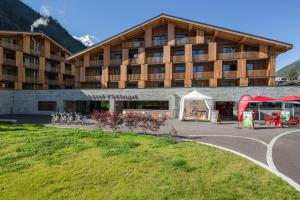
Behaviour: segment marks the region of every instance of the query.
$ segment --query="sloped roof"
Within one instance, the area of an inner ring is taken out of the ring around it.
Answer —
[[[202,94],[195,90],[186,95],[182,97],[183,99],[188,100],[202,100],[213,99],[213,98]]]
[[[96,48],[107,43],[128,33],[143,27],[159,19],[165,18],[166,19],[192,24],[200,27],[212,29],[212,30],[226,32],[226,33],[238,35],[242,37],[251,38],[259,40],[263,42],[267,42],[276,45],[282,46],[286,48],[287,50],[292,48],[293,46],[292,44],[260,36],[242,32],[230,29],[217,26],[204,23],[188,19],[177,17],[163,13],[159,15],[143,22],[139,24],[113,36],[89,47],[83,50],[78,52],[67,58],[67,60],[70,60],[78,56]]]

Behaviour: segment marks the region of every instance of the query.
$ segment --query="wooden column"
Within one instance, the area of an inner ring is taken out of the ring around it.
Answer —
[[[71,65],[71,73],[74,77],[76,75],[75,72],[76,74],[75,70],[75,66],[72,62]]]
[[[217,87],[217,80],[219,80],[215,78],[213,79],[209,79],[209,86],[212,87]]]
[[[30,44],[31,40],[30,42],[30,36],[29,35],[25,35],[23,38],[23,51],[24,53],[28,53],[29,55],[30,51]]]
[[[145,48],[141,47],[143,48],[139,48],[138,50],[138,54],[139,64],[145,64],[146,63],[145,60]]]
[[[191,62],[186,62],[185,65],[185,75],[184,86],[187,87],[191,87],[192,85],[192,79],[193,63]]]
[[[86,76],[85,75],[85,67],[84,66],[80,66],[80,77],[79,81],[82,83],[86,82],[85,81]]]
[[[247,59],[238,59],[237,62],[237,72],[238,78],[246,78],[247,76],[246,60]]]
[[[64,74],[65,72],[65,62],[60,62],[60,73]]]
[[[260,44],[259,47],[259,58],[268,58],[268,45]]]
[[[39,81],[38,79],[39,84],[43,84],[44,86],[45,82],[45,67],[46,63],[45,61],[45,57],[39,57],[39,64],[38,77]]]
[[[185,62],[192,62],[192,44],[186,44],[184,49],[185,53]]]
[[[222,60],[217,60],[215,61],[214,62],[214,78],[217,79],[221,79],[222,77]]]
[[[102,69],[102,77],[101,82],[102,88],[107,88],[108,76],[108,66],[103,66]]]
[[[268,82],[268,86],[273,86],[275,85],[276,69],[276,61],[275,56],[271,56],[268,62],[268,75],[269,79]]]
[[[169,22],[168,25],[168,45],[170,46],[175,45],[175,24]]]
[[[148,65],[146,64],[142,64],[141,67],[141,80],[138,81],[138,87],[140,88],[144,88],[145,86],[145,81],[149,80],[148,79]]]
[[[152,47],[152,26],[150,26],[146,28],[145,31],[145,39],[144,37],[145,43],[145,47]]]
[[[171,47],[169,46],[164,46],[163,49],[163,62],[166,63],[170,63],[171,61]]]
[[[15,89],[22,89],[22,85],[25,80],[25,69],[23,65],[23,52],[17,51],[16,52],[16,62],[18,74],[17,81],[15,84]]]
[[[208,60],[211,61],[215,61],[217,56],[217,43],[215,42],[209,42],[208,45]]]
[[[111,47],[108,46],[104,47],[104,51],[103,56],[104,61],[102,62],[104,62],[104,66],[109,66],[110,64],[110,48]]]
[[[197,29],[196,32],[196,44],[203,44],[204,42],[204,31],[199,29]]]
[[[165,63],[165,75],[164,86],[165,88],[169,88],[171,87],[172,75],[172,63],[168,62],[170,63]]]
[[[44,46],[45,56],[46,58],[50,58],[50,42],[48,40],[44,39]]]
[[[122,64],[120,67],[120,75],[119,88],[125,88],[125,84],[127,80],[127,65]]]

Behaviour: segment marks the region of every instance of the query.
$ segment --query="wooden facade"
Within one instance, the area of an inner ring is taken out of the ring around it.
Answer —
[[[75,85],[79,88],[105,88],[116,87],[121,88],[176,87],[201,87],[236,86],[273,86],[275,83],[276,62],[275,61],[277,55],[291,49],[293,45],[273,40],[214,26],[162,14],[141,24],[111,38],[69,57],[68,60],[76,65],[78,78],[74,79],[77,81]],[[91,77],[86,75],[90,68],[94,68],[97,72]],[[90,55],[94,55],[92,61]],[[91,63],[99,63],[97,66]],[[119,58],[120,62],[116,62]]]
[[[72,54],[43,33],[27,32],[0,31],[0,89],[50,89],[75,88],[75,66],[72,64],[64,62],[66,58]]]

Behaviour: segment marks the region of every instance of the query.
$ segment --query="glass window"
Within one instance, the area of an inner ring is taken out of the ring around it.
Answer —
[[[185,72],[185,66],[176,66],[175,68],[175,72],[179,73],[184,72]]]
[[[153,36],[153,40],[166,40],[166,36],[164,35],[161,35],[157,36]]]
[[[186,34],[176,34],[176,39],[180,39],[188,37],[188,35]]]
[[[39,101],[38,104],[38,111],[56,111],[56,106],[57,108],[56,104],[56,101]]]
[[[163,57],[163,52],[154,52],[153,55],[153,57]]]
[[[235,64],[224,64],[223,67],[223,71],[236,71],[237,69],[237,65]]]
[[[184,81],[176,81],[175,83],[175,87],[184,87]]]
[[[207,54],[207,52],[206,51],[201,49],[196,49],[198,50],[192,50],[192,55],[196,55]]]
[[[204,72],[204,66],[200,65],[196,66],[193,66],[193,72]]]
[[[122,59],[122,54],[120,53],[115,53],[114,56],[115,59]]]
[[[103,54],[99,54],[95,56],[95,59],[98,60],[103,60]]]
[[[153,73],[165,73],[165,67],[163,66],[157,66],[159,67],[154,67],[153,69]]]
[[[180,56],[184,55],[184,51],[182,50],[176,50],[175,54],[176,56]]]
[[[248,63],[247,66],[247,70],[254,70],[254,64],[252,63]]]
[[[236,47],[223,47],[223,53],[227,53],[236,52],[237,51]]]

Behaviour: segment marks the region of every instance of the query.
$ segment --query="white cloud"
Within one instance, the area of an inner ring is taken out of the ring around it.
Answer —
[[[50,10],[49,6],[43,5],[40,7],[40,14],[46,17],[46,16],[50,16]]]
[[[48,6],[44,5],[43,4],[40,8],[40,14],[43,16],[39,18],[34,21],[30,28],[31,31],[33,32],[35,28],[39,27],[40,26],[47,26],[49,22],[50,11]]]

